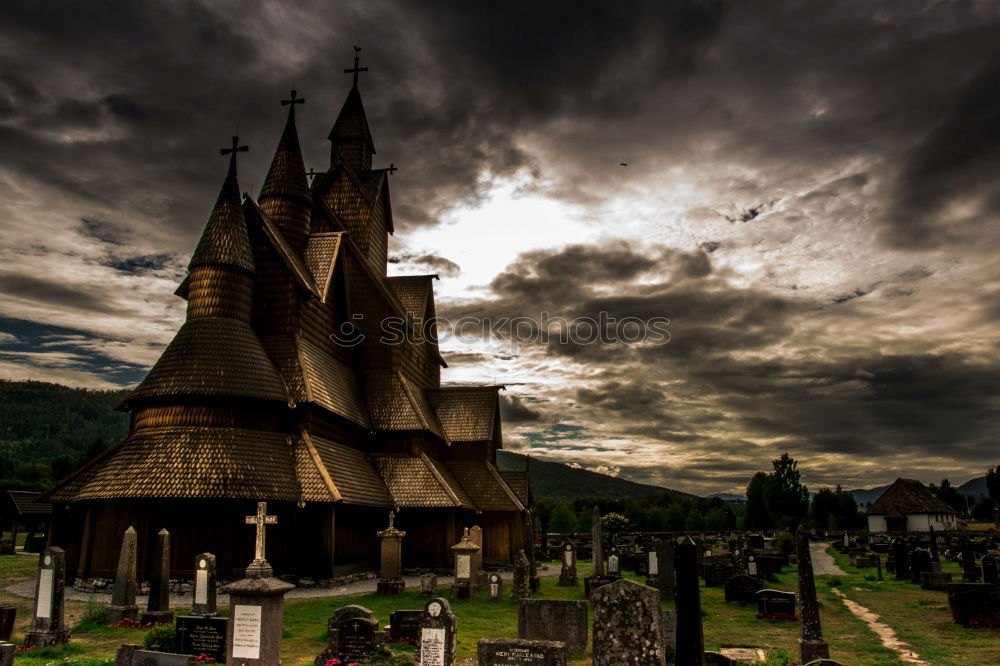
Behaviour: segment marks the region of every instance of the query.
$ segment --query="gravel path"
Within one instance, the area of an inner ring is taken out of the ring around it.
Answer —
[[[848,575],[836,563],[833,557],[825,551],[831,544],[823,542],[810,542],[810,553],[813,567],[814,575],[838,575],[836,576]]]

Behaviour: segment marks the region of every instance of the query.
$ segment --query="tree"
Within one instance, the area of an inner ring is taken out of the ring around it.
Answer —
[[[812,520],[813,526],[819,529],[827,529],[831,524],[831,518],[836,526],[836,517],[838,510],[838,500],[834,491],[829,488],[821,488],[816,494],[813,499],[812,506]]]
[[[857,503],[852,494],[846,491],[838,484],[834,494],[836,500],[837,506],[835,513],[837,520],[837,525],[838,529],[848,529],[864,527],[863,522],[863,518],[859,512]]]
[[[1000,504],[1000,466],[994,468],[990,467],[987,471],[986,481],[988,496],[995,506]]]
[[[794,531],[806,516],[809,508],[808,489],[801,482],[796,460],[790,457],[786,452],[781,457],[772,461],[774,471],[768,475],[764,493],[765,505],[773,523],[777,526]]]
[[[935,487],[932,483],[930,489],[937,494],[939,498],[952,507],[956,512],[965,513],[967,507],[965,499],[957,489],[953,487],[948,479],[943,479],[939,487]]]
[[[989,497],[983,497],[972,507],[972,517],[976,520],[986,522],[994,520],[994,503]]]
[[[565,534],[574,532],[578,525],[577,517],[572,511],[569,506],[562,502],[558,502],[551,510],[551,518],[550,527],[553,533],[561,534]]]
[[[745,524],[748,529],[755,529],[764,530],[773,528],[773,523],[766,506],[765,495],[768,482],[768,475],[764,472],[758,472],[751,479],[747,487],[746,494],[747,499],[745,517]]]

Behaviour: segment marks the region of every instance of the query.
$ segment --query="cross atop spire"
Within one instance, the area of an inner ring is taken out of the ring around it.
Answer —
[[[290,106],[289,113],[289,118],[294,118],[294,110],[296,104],[303,104],[306,100],[303,98],[298,98],[296,89],[292,89],[290,93],[290,99],[286,100],[285,99],[281,100],[281,106]]]
[[[355,52],[354,59],[354,67],[349,69],[345,69],[343,73],[349,73],[353,74],[353,87],[357,89],[358,81],[358,76],[359,72],[368,72],[368,67],[359,67],[359,54],[362,49],[356,45],[353,47]]]
[[[394,166],[394,163],[390,163],[390,165],[386,170],[390,175],[394,174],[399,169]]]
[[[236,162],[236,153],[241,152],[248,152],[248,146],[239,146],[239,136],[232,136],[232,148],[224,148],[220,149],[220,154],[223,155],[231,154],[230,169],[235,172]]]

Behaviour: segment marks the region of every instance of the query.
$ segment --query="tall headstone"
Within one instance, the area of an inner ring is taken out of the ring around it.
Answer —
[[[983,582],[988,584],[995,585],[1000,584],[1000,567],[998,567],[998,557],[988,554],[981,559],[980,564]]]
[[[473,572],[473,556],[481,551],[480,547],[472,542],[468,528],[466,528],[459,543],[451,547],[455,560],[455,566],[454,581],[451,588],[452,599],[470,599],[474,597],[476,588],[475,584],[477,578]]]
[[[402,541],[406,533],[395,528],[394,523],[395,513],[390,511],[387,529],[377,532],[381,545],[381,558],[380,577],[377,583],[377,593],[381,595],[393,595],[400,594],[405,588],[405,583],[401,576],[402,564]]]
[[[603,535],[600,512],[595,504],[592,514],[592,555],[593,577],[600,578],[604,576]]]
[[[38,576],[35,589],[35,605],[31,628],[25,634],[24,645],[30,648],[40,648],[68,643],[70,639],[70,632],[66,626],[64,617],[65,553],[61,548],[51,547],[44,550],[39,557]]]
[[[626,579],[620,579],[593,590],[591,594],[593,633],[593,666],[619,666],[623,664],[638,664],[660,666],[665,664],[663,628],[658,590]],[[695,663],[676,660],[678,664]]]
[[[874,556],[876,564],[877,570],[877,580],[882,581],[883,579],[883,573],[881,555],[877,553]]]
[[[562,551],[562,558],[561,569],[558,584],[560,586],[573,586],[577,585],[578,581],[576,562],[576,551],[573,543],[566,543]]]
[[[556,640],[564,642],[570,653],[585,653],[588,643],[588,605],[586,601],[538,599],[526,599],[519,602],[518,615],[518,638],[537,640]]]
[[[157,534],[154,558],[154,566],[151,578],[147,605],[147,609],[141,616],[141,623],[165,624],[173,622],[174,614],[170,609],[169,593],[170,567],[170,535],[166,529],[161,529]]]
[[[676,587],[675,564],[675,552],[676,542],[673,535],[660,540],[657,544],[655,553],[658,571],[656,583],[663,601],[674,601]]]
[[[0,605],[0,642],[9,642],[12,636],[16,617],[16,607],[7,605]]]
[[[195,556],[194,567],[195,572],[192,611],[192,615],[215,615],[217,611],[216,566],[216,557],[210,553],[203,553]]]
[[[511,594],[511,599],[515,601],[530,598],[531,594],[530,587],[530,564],[523,550],[520,550],[514,564],[513,579]]]
[[[697,546],[690,537],[685,537],[682,543],[677,545],[675,551],[676,591],[676,640],[675,663],[696,666],[703,665],[704,644],[697,559]]]
[[[470,538],[473,544],[480,549],[472,554],[472,584],[474,588],[473,596],[477,595],[479,589],[485,587],[486,583],[486,576],[483,567],[483,532],[481,527],[477,525],[473,525],[469,530]]]
[[[800,664],[823,658],[829,658],[829,647],[823,639],[810,550],[809,534],[804,525],[799,525],[796,535],[796,548],[798,573],[801,634],[799,644]]]
[[[119,558],[111,603],[105,610],[105,624],[117,624],[125,619],[136,620],[138,615],[138,607],[136,603],[137,579],[136,563],[137,559],[137,532],[131,525],[124,533]]]
[[[268,516],[266,502],[258,502],[256,516],[248,516],[246,522],[256,527],[255,558],[246,571],[247,577],[223,587],[222,592],[230,595],[230,620],[227,633],[226,651],[228,663],[243,666],[272,666],[280,663],[283,626],[283,596],[295,586],[272,577],[273,571],[266,559],[265,540],[265,525],[277,524],[277,516]]]
[[[388,644],[388,633],[379,629],[379,624],[371,610],[357,605],[349,605],[339,609],[328,619],[328,645],[314,660],[314,666],[323,666],[331,660],[340,660],[334,663],[369,663],[375,658],[384,654]]]
[[[529,509],[525,513],[527,524],[524,533],[524,550],[527,556],[529,564],[529,590],[534,593],[539,591],[540,587],[540,577],[538,573],[535,551],[535,539],[533,511]]]
[[[933,526],[929,526],[929,548],[932,560],[935,562],[940,562],[937,540]]]
[[[438,597],[429,600],[425,605],[424,616],[420,628],[420,636],[416,652],[417,662],[421,666],[454,666],[455,662],[457,621],[448,603],[445,599]]]
[[[931,556],[929,552],[921,549],[915,549],[910,554],[909,562],[910,566],[910,578],[913,583],[921,584],[923,572],[930,573],[933,569]]]
[[[895,566],[894,576],[896,580],[908,580],[910,577],[908,548],[906,542],[902,539],[897,537],[892,543]]]

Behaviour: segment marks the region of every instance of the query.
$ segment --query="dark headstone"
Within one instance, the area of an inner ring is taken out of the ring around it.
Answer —
[[[421,623],[420,636],[417,648],[417,663],[423,666],[453,666],[455,662],[457,620],[448,603],[445,599],[438,597],[429,600],[425,606],[424,617]]]
[[[176,620],[176,629],[179,652],[197,657],[203,655],[209,657],[218,663],[224,663],[226,659],[226,640],[229,618],[205,615],[203,616],[179,616]]]
[[[357,605],[349,605],[335,611],[328,621],[328,645],[314,660],[315,666],[323,666],[329,659],[338,659],[345,664],[353,662],[362,663],[369,663],[384,653],[388,637],[385,631],[379,631],[379,624],[371,610]]]
[[[0,555],[13,555],[16,553],[16,549],[15,544],[13,538],[5,537],[0,539]]]
[[[556,641],[498,638],[480,638],[477,644],[478,666],[566,666],[566,648],[564,643]]]
[[[14,656],[16,652],[16,645],[2,640],[0,643],[0,666],[13,666],[14,662]]]
[[[733,568],[729,565],[722,562],[714,562],[704,567],[704,576],[706,587],[719,587],[724,585],[726,581],[732,577],[733,573]]]
[[[758,617],[769,619],[791,620],[796,618],[796,594],[772,589],[764,589],[757,592]]]
[[[676,543],[673,537],[668,537],[659,541],[655,547],[656,560],[658,569],[656,581],[656,586],[660,592],[661,601],[673,601],[675,594],[676,586],[675,563],[675,551]]]
[[[764,578],[770,577],[781,572],[784,561],[782,557],[773,555],[757,555],[756,560],[758,567],[758,576]]]
[[[681,544],[676,545],[675,556],[676,590],[676,642],[675,663],[698,666],[702,664],[704,652],[704,639],[700,599],[700,589],[697,568],[697,548],[691,537],[686,537]]]
[[[588,599],[590,598],[594,590],[602,586],[610,583],[617,579],[605,576],[600,577],[584,577],[584,596]]]
[[[105,610],[105,624],[116,624],[127,618],[135,621],[138,616],[138,608],[136,604],[137,577],[136,572],[137,548],[137,532],[131,525],[125,532],[123,536],[112,597],[112,602]]]
[[[420,586],[421,584],[420,593],[421,596],[432,597],[437,594],[437,579],[435,575],[430,573],[421,574]]]
[[[764,540],[763,535],[756,534],[752,534],[747,537],[748,547],[753,550],[762,550],[764,547]]]
[[[195,570],[193,596],[192,615],[214,615],[217,611],[216,557],[212,554],[207,552],[196,555],[194,563]]]
[[[530,598],[530,564],[525,553],[522,549],[518,554],[514,567],[511,599],[515,601],[522,599]]]
[[[765,587],[764,582],[760,579],[752,576],[742,575],[731,577],[724,585],[724,598],[727,603],[732,602],[737,602],[743,604],[756,604],[756,593]]]
[[[947,591],[949,585],[952,581],[952,573],[932,572],[923,572],[921,575],[921,587],[928,590]]]
[[[491,601],[499,601],[503,599],[503,580],[499,573],[494,572],[489,574],[487,581],[487,587],[488,599]]]
[[[169,596],[170,562],[170,535],[166,529],[162,529],[157,533],[153,570],[151,578],[147,605],[147,609],[142,615],[140,621],[144,624],[150,623],[155,624],[172,623],[174,615],[170,609]]]
[[[911,552],[909,560],[910,568],[910,578],[912,582],[920,584],[922,579],[921,574],[932,572],[932,558],[928,551],[918,549]]]
[[[1000,587],[983,583],[952,583],[947,587],[949,604],[954,622],[965,627],[1000,627]]]
[[[592,591],[591,601],[593,612],[593,666],[619,666],[623,664],[649,664],[658,666],[664,664],[662,623],[658,590],[624,579],[620,579]]]
[[[981,569],[977,563],[974,551],[970,547],[966,547],[962,553],[961,561],[963,570],[963,580],[967,582],[979,582],[981,575]]]
[[[16,607],[5,605],[0,605],[0,641],[5,642],[10,641],[12,635],[16,617]]]
[[[576,558],[576,552],[573,544],[568,543],[563,547],[562,554],[562,558],[561,569],[558,584],[560,586],[574,586],[578,584]]]
[[[569,653],[581,653],[586,651],[588,638],[588,607],[586,601],[525,599],[520,601],[518,612],[518,638],[537,640],[563,640]]]
[[[70,641],[70,633],[65,624],[64,610],[65,594],[65,553],[61,548],[53,547],[44,550],[39,557],[38,577],[35,588],[35,604],[31,628],[25,634],[24,643],[26,647],[40,648],[63,644]]]
[[[823,639],[810,550],[809,535],[804,526],[800,525],[796,534],[796,546],[799,594],[801,609],[800,636],[799,647],[800,663],[829,657],[829,647]],[[794,597],[793,599],[793,615],[794,613]]]
[[[910,578],[909,567],[909,556],[907,544],[901,538],[897,538],[892,541],[893,557],[895,566],[894,569],[894,576],[896,580],[907,580]]]
[[[669,610],[661,610],[661,626],[664,656],[668,663],[676,663],[674,659],[676,647],[676,612]]]
[[[980,563],[982,575],[982,579],[984,583],[995,585],[1000,584],[1000,576],[997,575],[1000,570],[998,566],[998,559],[994,556],[988,554],[983,557]]]
[[[603,534],[600,514],[597,506],[595,505],[592,512],[592,576],[599,578],[604,576]]]
[[[424,614],[424,610],[398,610],[391,613],[389,617],[389,640],[394,643],[403,642],[412,642],[414,645],[419,639],[420,627]]]
[[[116,666],[188,666],[199,663],[196,657],[186,654],[168,653],[138,649],[138,646],[123,646],[119,650],[116,659]]]

